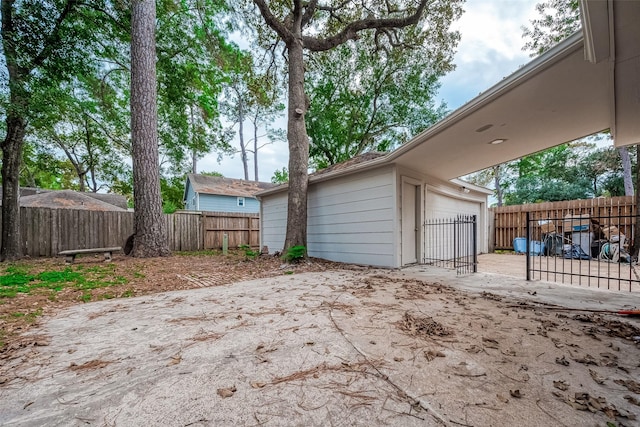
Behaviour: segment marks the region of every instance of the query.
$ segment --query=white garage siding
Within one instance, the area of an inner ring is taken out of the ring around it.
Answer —
[[[395,176],[393,167],[385,167],[311,185],[309,189],[308,202],[308,251],[310,256],[336,261],[377,266],[393,267],[395,254],[394,239],[394,196]]]
[[[267,246],[270,253],[283,250],[286,232],[287,204],[287,191],[264,197],[261,201],[261,246]]]

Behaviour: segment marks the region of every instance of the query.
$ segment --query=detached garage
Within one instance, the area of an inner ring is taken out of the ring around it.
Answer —
[[[441,250],[451,239],[457,244],[460,233],[422,233],[435,219],[460,215],[477,215],[477,224],[470,236],[465,230],[467,241],[477,236],[475,252],[487,251],[486,203],[489,191],[454,178],[608,129],[617,147],[640,143],[640,27],[640,1],[608,0],[580,0],[582,29],[521,68],[391,153],[383,155],[371,153],[309,176],[308,207],[308,252],[312,256],[339,261],[395,268],[432,259],[433,252]],[[261,221],[262,244],[274,252],[283,248],[287,218],[287,186],[282,186],[256,194],[262,198]],[[442,225],[436,221],[434,227]]]
[[[434,242],[425,242],[423,224],[426,219],[461,215],[477,215],[477,251],[487,252],[486,214],[487,198],[492,191],[456,180],[447,182],[430,178],[419,172],[406,169],[388,161],[388,156],[380,153],[368,153],[311,175],[309,179],[308,204],[308,252],[310,256],[336,261],[392,268],[423,262],[425,253]],[[283,250],[286,228],[287,202],[287,186],[281,186],[257,194],[261,200],[261,243],[272,253]]]

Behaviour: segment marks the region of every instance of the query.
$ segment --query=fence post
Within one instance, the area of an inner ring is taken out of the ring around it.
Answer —
[[[457,267],[458,249],[458,243],[457,228],[459,227],[460,223],[459,214],[458,217],[454,218],[453,223],[453,229],[454,257],[454,269],[458,268]]]
[[[527,211],[525,217],[526,225],[525,229],[527,229],[525,233],[526,237],[525,241],[526,245],[525,255],[526,257],[526,280],[529,281],[531,280],[530,273],[530,237],[531,239],[530,232],[530,213],[531,212]]]
[[[222,243],[223,249],[223,254],[226,255],[228,254],[228,234],[224,233],[223,236],[223,245]]]
[[[477,266],[478,262],[477,255],[477,216],[473,214],[472,218],[473,222],[473,235],[472,239],[473,243],[473,273],[477,273]]]

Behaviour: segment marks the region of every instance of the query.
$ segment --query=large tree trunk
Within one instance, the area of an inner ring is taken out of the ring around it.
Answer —
[[[288,106],[288,130],[287,134],[289,147],[289,161],[288,165],[289,175],[288,208],[287,226],[284,250],[300,245],[306,246],[307,230],[307,197],[309,142],[305,124],[305,115],[307,107],[304,89],[304,63],[302,43],[297,37],[294,41],[288,44],[288,71],[289,75]]]
[[[19,181],[20,167],[26,124],[22,118],[10,112],[6,118],[7,133],[2,145],[2,243],[0,251],[0,259],[5,262],[22,258],[22,251],[20,235]]]
[[[155,48],[155,0],[132,0],[131,67],[131,127],[134,193],[134,240],[132,256],[140,257],[169,256],[170,252],[168,246],[166,228],[162,210],[162,201],[160,191],[159,161],[157,127]]]
[[[501,165],[497,165],[493,167],[494,181],[495,188],[497,200],[497,206],[499,207],[503,206],[503,189],[501,183]]]
[[[1,145],[2,151],[2,166],[1,170],[2,180],[2,241],[0,247],[0,261],[15,260],[22,257],[20,230],[19,186],[20,166],[26,128],[26,120],[24,116],[29,104],[29,96],[24,90],[25,84],[24,80],[29,70],[21,69],[18,65],[18,53],[16,48],[13,19],[13,1],[2,0],[0,5],[2,14],[2,40],[6,65],[8,71],[10,98],[10,106],[6,112],[6,135]]]
[[[236,91],[238,99],[238,111],[239,131],[238,131],[240,143],[241,153],[241,157],[243,165],[244,177],[245,181],[248,181],[249,177],[248,170],[248,163],[247,152],[244,139],[244,119],[245,117],[243,101],[240,92]]]
[[[632,169],[630,157],[627,147],[623,146],[618,148],[618,151],[620,156],[623,169],[623,178],[624,182],[625,196],[634,196],[634,188],[632,174]]]
[[[254,179],[257,183],[259,181],[258,164],[258,127],[259,109],[256,105],[256,111],[253,119],[254,137]]]

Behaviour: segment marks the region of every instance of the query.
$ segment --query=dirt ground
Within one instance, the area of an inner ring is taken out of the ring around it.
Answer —
[[[167,260],[114,260],[120,270],[131,272],[131,279],[122,290],[134,289],[136,297],[105,300],[83,304],[72,298],[48,303],[33,299],[47,309],[35,324],[10,332],[15,339],[6,347],[0,360],[0,425],[158,425],[179,426],[252,425],[448,425],[454,426],[637,425],[640,411],[639,321],[600,311],[639,304],[638,295],[558,286],[544,283],[533,284],[485,273],[464,278],[422,267],[398,271],[379,270],[318,262],[283,268],[277,258],[252,262],[214,257],[174,257]]]

